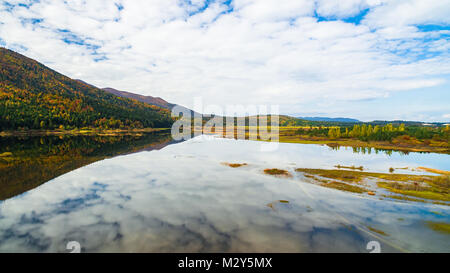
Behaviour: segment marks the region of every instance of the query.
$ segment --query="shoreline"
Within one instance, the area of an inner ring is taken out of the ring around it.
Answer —
[[[319,144],[326,145],[330,147],[342,147],[365,148],[369,148],[385,150],[389,150],[407,152],[422,152],[431,153],[450,154],[450,149],[444,147],[424,146],[399,146],[392,143],[379,141],[375,142],[365,142],[360,140],[354,139],[323,140],[301,139],[302,138],[296,139],[287,138],[283,139],[281,135],[279,143],[287,143],[310,144]]]
[[[309,137],[302,135],[297,135],[287,134],[281,130],[280,131],[278,142],[281,143],[312,144],[321,145],[326,145],[332,148],[346,147],[359,148],[368,148],[384,150],[389,150],[403,152],[422,152],[429,153],[450,154],[450,148],[444,146],[420,145],[409,143],[395,143],[387,141],[364,141],[353,138],[346,138],[330,139],[322,137]],[[218,132],[211,132],[211,134],[215,134],[221,137],[228,138],[222,130]],[[261,140],[258,135],[257,141],[262,141],[271,142],[271,140]],[[249,139],[249,134],[246,130],[245,135],[245,139]],[[234,137],[236,139],[239,131],[235,130]]]
[[[104,129],[90,128],[88,129],[83,129],[63,130],[59,129],[51,130],[35,130],[13,131],[4,131],[0,132],[0,137],[10,137],[33,136],[77,136],[81,135],[90,136],[114,136],[123,135],[148,133],[153,132],[158,132],[170,130],[170,128],[153,128],[131,129]]]
[[[450,148],[439,146],[411,145],[397,144],[385,141],[377,141],[367,142],[356,139],[336,139],[314,138],[306,137],[299,135],[285,135],[280,129],[279,143],[286,143],[309,144],[326,145],[332,148],[344,147],[363,148],[368,148],[406,152],[422,152],[429,153],[450,154]],[[130,129],[109,129],[90,128],[86,129],[82,129],[64,130],[60,129],[50,130],[42,130],[4,131],[0,132],[0,137],[22,137],[45,136],[109,136],[132,135],[145,133],[169,131],[172,129],[168,128],[152,128]],[[223,132],[211,132],[214,134],[224,137]],[[248,132],[246,132],[246,140],[248,137]],[[268,141],[259,139],[258,139],[258,141]]]
[[[285,143],[310,144],[322,145],[326,145],[332,148],[346,147],[359,148],[369,148],[390,151],[404,152],[406,153],[410,152],[448,154],[450,154],[450,147],[448,142],[431,140],[421,141],[413,138],[405,140],[404,138],[398,137],[390,141],[364,141],[357,138],[334,138],[334,139],[321,136],[311,136],[299,134],[296,134],[295,129],[298,127],[279,127],[279,134],[278,143]],[[213,130],[207,134],[214,134],[224,138],[236,138],[241,135],[245,135],[245,139],[249,139],[250,134],[249,125],[244,127],[234,127],[234,136],[227,136],[227,132],[222,128],[218,130],[213,129]],[[260,139],[260,136],[257,132],[257,141],[262,141],[271,142],[271,140],[266,140]],[[195,127],[193,132],[202,132],[202,129]],[[266,137],[271,137],[270,131]]]

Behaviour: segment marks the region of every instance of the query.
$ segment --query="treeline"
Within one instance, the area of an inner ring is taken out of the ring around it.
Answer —
[[[88,127],[115,128],[166,128],[171,127],[173,121],[168,110],[133,100],[116,96],[94,87],[69,78],[54,71],[35,61],[9,50],[0,47],[0,130],[35,129],[52,129],[61,128],[68,129]]]
[[[296,134],[320,137],[327,137],[331,139],[348,138],[354,138],[366,141],[390,141],[399,136],[404,136],[413,137],[421,140],[430,139],[434,139],[438,141],[450,141],[450,130],[449,126],[436,128],[431,127],[409,126],[402,124],[395,126],[392,124],[388,124],[384,126],[377,125],[373,126],[370,124],[356,124],[351,127],[341,127],[337,126],[329,127],[321,127],[315,128],[311,126],[310,128],[301,128],[296,131]]]
[[[346,128],[347,127],[353,127],[354,123],[355,124],[363,125],[361,124],[371,125],[374,127],[378,125],[382,127],[387,125],[391,123],[394,127],[398,127],[402,124],[407,127],[423,127],[423,122],[411,121],[396,120],[392,121],[385,121],[377,120],[365,123],[361,122],[355,122],[333,121],[316,121],[306,120],[299,118],[292,117],[288,116],[280,115],[279,118],[279,123],[281,127],[302,127],[307,126],[320,127],[318,126],[325,127],[329,127],[334,126]],[[435,122],[430,124],[435,127],[443,126],[443,123],[439,122]]]
[[[316,121],[306,120],[298,118],[288,116],[280,115],[279,118],[279,125],[282,127],[294,127],[309,126],[313,126],[317,127],[320,126],[324,127],[329,126],[347,126],[352,123],[345,122],[327,121]]]

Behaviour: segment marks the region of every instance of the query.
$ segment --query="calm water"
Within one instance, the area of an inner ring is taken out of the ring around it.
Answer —
[[[450,236],[428,228],[425,221],[450,222],[450,207],[430,204],[396,202],[329,189],[303,182],[300,174],[294,172],[294,168],[332,168],[336,164],[364,166],[367,171],[388,172],[390,167],[412,167],[423,166],[450,171],[450,155],[412,153],[405,155],[394,152],[390,156],[384,153],[354,153],[352,149],[333,150],[327,146],[291,144],[280,144],[277,150],[270,152],[261,151],[261,142],[222,139],[205,136],[175,144],[166,137],[152,138],[130,148],[125,145],[115,151],[112,143],[105,155],[103,145],[92,143],[92,149],[82,152],[83,164],[68,168],[66,173],[28,190],[7,190],[19,194],[0,202],[0,252],[68,252],[65,245],[70,241],[78,241],[85,252],[370,252],[366,248],[368,241],[379,241],[382,252],[450,252]],[[290,171],[295,176],[290,179],[267,176],[261,172],[266,168],[282,168]],[[236,169],[220,164],[224,162],[248,163],[248,166]],[[17,173],[13,185],[29,183]],[[372,231],[368,227],[383,231],[388,235],[381,235]],[[290,203],[281,203],[276,200],[286,200]]]

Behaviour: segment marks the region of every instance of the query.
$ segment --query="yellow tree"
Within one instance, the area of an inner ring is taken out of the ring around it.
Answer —
[[[366,131],[367,136],[369,136],[373,134],[373,129],[372,125],[369,125],[367,128],[367,133]]]
[[[361,131],[360,135],[363,137],[367,136],[367,128],[366,124],[363,124],[361,127]]]
[[[335,137],[335,133],[333,128],[331,127],[330,127],[328,132],[328,136],[330,139],[334,139]]]
[[[374,135],[375,134],[380,131],[380,126],[378,125],[376,125],[373,130]]]
[[[360,126],[358,125],[354,125],[354,126],[350,134],[351,134],[352,137],[359,137],[360,135]]]

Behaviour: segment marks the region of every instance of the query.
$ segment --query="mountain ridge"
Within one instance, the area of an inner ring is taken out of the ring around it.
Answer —
[[[8,49],[0,47],[0,130],[35,129],[52,129],[61,128],[68,129],[88,127],[113,128],[169,128],[174,120],[171,116],[171,110],[178,105],[182,111],[190,111],[191,115],[199,114],[185,107],[168,102],[160,97],[146,96],[112,88],[100,88],[78,79],[72,79],[32,59]],[[328,125],[332,126],[341,124],[345,126],[351,123],[384,124],[391,123],[405,123],[411,125],[435,125],[439,126],[445,123],[433,122],[387,121],[376,120],[369,122],[363,122],[356,119],[344,118],[312,117],[297,117],[280,115],[280,126],[295,126]]]
[[[338,118],[322,117],[297,117],[297,118],[305,120],[313,121],[317,121],[334,122],[341,122],[358,123],[362,121],[356,119],[350,118],[336,117]]]
[[[102,90],[120,97],[129,98],[130,98],[146,103],[160,107],[168,109],[172,109],[172,108],[177,105],[175,104],[170,103],[159,97],[148,96],[142,95],[139,94],[126,91],[122,91],[109,87],[105,87],[107,88],[101,88]]]
[[[119,97],[81,81],[72,79],[32,59],[0,46],[0,130],[36,129],[75,128],[89,127],[112,128],[170,128],[173,121],[167,109],[148,104],[131,99]]]
[[[171,110],[175,107],[179,109],[184,112],[190,112],[192,117],[195,115],[200,115],[200,114],[186,107],[176,104],[170,103],[163,99],[159,97],[155,97],[146,95],[141,95],[139,94],[126,91],[121,91],[113,88],[107,87],[108,88],[103,88],[101,89],[105,91],[120,97],[128,98],[137,100],[141,102]]]

